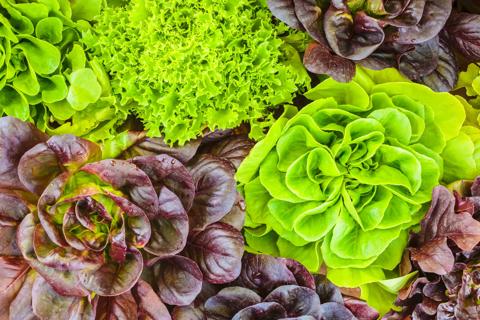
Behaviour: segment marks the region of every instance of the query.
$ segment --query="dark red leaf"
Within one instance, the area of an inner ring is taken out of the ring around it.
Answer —
[[[128,291],[136,284],[141,274],[143,267],[143,259],[141,254],[136,248],[130,248],[126,255],[126,259],[123,263],[119,263],[112,261],[105,263],[98,269],[93,271],[87,270],[80,272],[79,276],[80,280],[84,287],[102,296],[114,296],[119,295]]]
[[[138,307],[138,313],[139,319],[164,320],[171,320],[171,317],[166,307],[160,299],[153,290],[151,286],[146,282],[140,279],[137,284],[132,290],[132,293],[137,303]]]
[[[96,319],[121,320],[138,320],[138,307],[136,302],[133,296],[130,292],[126,292],[122,294],[110,297],[100,297],[98,303],[96,315]]]
[[[161,257],[176,254],[182,251],[185,246],[189,230],[188,217],[180,200],[175,194],[166,187],[162,187],[159,192],[159,214],[154,218],[150,220],[152,232],[150,240],[145,248],[146,251],[154,255]]]
[[[339,56],[352,60],[360,60],[364,59],[374,52],[383,42],[385,38],[384,31],[377,20],[369,16],[364,12],[360,11],[353,16],[349,11],[347,7],[336,8],[332,3],[325,14],[323,24],[326,38],[331,49]]]
[[[30,149],[37,144],[46,141],[48,137],[37,129],[30,123],[24,122],[13,117],[2,117],[0,120],[0,188],[15,189],[25,189],[25,187],[20,181],[17,170],[20,159],[26,151]]]
[[[334,79],[340,82],[347,82],[352,80],[355,74],[355,64],[349,60],[331,53],[330,50],[323,45],[315,42],[312,42],[307,48],[304,55],[303,62],[307,70],[316,74],[326,74],[330,76]]]
[[[162,301],[171,305],[186,306],[193,302],[194,300],[200,292],[202,287],[202,273],[196,263],[188,258],[180,256],[173,256],[159,261],[154,267],[154,273],[158,289],[158,293]]]
[[[243,309],[236,314],[231,320],[268,320],[286,318],[287,316],[286,312],[282,305],[275,302],[263,302]]]
[[[472,14],[464,12],[458,12],[454,11],[449,20],[446,28],[449,40],[469,61],[476,61],[480,60],[480,14]]]
[[[201,270],[206,281],[216,284],[226,283],[234,280],[239,276],[241,268],[241,261],[244,250],[244,240],[242,234],[237,230],[231,226],[223,223],[216,223],[209,226],[204,230],[192,236],[188,241],[185,251],[186,255],[193,259],[197,263]]]
[[[195,187],[192,176],[185,166],[179,161],[174,158],[164,154],[165,155],[136,157],[131,160],[134,164],[146,173],[157,191],[163,186],[167,187],[179,197],[186,211],[190,210],[192,206],[195,193]]]
[[[266,302],[276,302],[283,306],[287,313],[288,317],[296,317],[310,315],[316,319],[320,319],[322,314],[320,300],[315,291],[309,288],[293,285],[285,285],[277,288],[270,293],[264,300]]]
[[[271,11],[273,15],[285,23],[289,26],[295,29],[302,30],[304,29],[303,26],[297,17],[295,13],[295,9],[294,0],[268,0],[267,2],[268,6]]]
[[[229,320],[239,311],[249,306],[261,303],[262,299],[257,293],[249,289],[241,287],[227,287],[216,294],[207,300],[204,305],[206,316],[207,314],[208,319],[215,320]]]
[[[242,260],[242,268],[240,276],[238,279],[239,284],[247,288],[254,290],[264,296],[271,292],[274,289],[282,285],[297,284],[297,282],[294,275],[288,267],[278,259],[268,255],[255,255],[246,253]]]
[[[396,40],[398,43],[414,44],[425,42],[438,35],[439,33],[445,25],[452,9],[453,0],[426,0],[421,19],[415,25],[404,27],[400,27],[398,31],[398,36]]]
[[[196,192],[193,205],[190,211],[188,212],[191,229],[201,230],[210,224],[221,220],[232,208],[236,199],[236,184],[234,176],[235,172],[233,165],[228,161],[217,158],[210,155],[203,155],[190,167],[190,172],[193,178],[196,188]]]

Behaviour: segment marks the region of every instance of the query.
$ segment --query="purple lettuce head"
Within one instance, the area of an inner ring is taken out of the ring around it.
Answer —
[[[480,60],[480,16],[477,5],[471,5],[472,1],[459,1],[453,10],[453,0],[371,0],[367,1],[347,0],[316,1],[312,0],[268,0],[268,6],[274,15],[291,27],[308,33],[313,41],[304,54],[304,64],[309,71],[320,74],[327,74],[336,80],[345,82],[351,80],[355,73],[355,63],[373,69],[396,68],[413,81],[425,84],[437,91],[449,91],[456,85],[458,66],[454,51],[471,60]]]
[[[162,146],[157,154],[152,147],[148,154],[139,152],[149,143],[155,145],[155,139],[142,138],[129,151],[132,157],[121,159],[102,159],[102,147],[89,141],[69,135],[48,137],[29,124],[13,118],[0,118],[0,285],[0,308],[7,311],[6,318],[21,319],[35,316],[43,319],[58,318],[76,318],[87,319],[115,317],[125,319],[171,319],[165,305],[188,305],[197,297],[204,281],[219,284],[232,281],[239,276],[243,249],[243,238],[238,228],[243,224],[244,214],[243,200],[237,192],[234,178],[236,162],[218,152],[197,152],[198,145],[187,150]],[[241,158],[241,152],[233,154]]]

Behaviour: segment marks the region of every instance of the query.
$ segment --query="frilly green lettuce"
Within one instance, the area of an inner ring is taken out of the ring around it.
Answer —
[[[466,117],[464,106],[453,94],[434,92],[426,86],[409,82],[392,69],[376,72],[359,70],[351,83],[340,83],[332,79],[327,79],[304,95],[313,101],[301,110],[287,105],[284,112],[271,128],[265,138],[254,147],[237,172],[237,178],[244,193],[247,210],[245,236],[251,251],[262,252],[298,259],[312,271],[318,271],[323,263],[327,268],[327,276],[337,285],[347,287],[360,287],[364,298],[382,313],[388,311],[398,291],[413,275],[400,275],[398,268],[408,237],[408,231],[420,221],[428,206],[433,188],[440,183],[470,177],[478,172],[475,159],[474,139],[462,130]]]
[[[308,86],[310,81],[294,45],[302,41],[304,36],[289,32],[285,25],[272,23],[272,17],[265,4],[252,0],[173,0],[169,1],[133,0],[125,6],[106,7],[97,18],[94,32],[87,33],[83,40],[91,49],[96,57],[105,67],[112,79],[112,90],[119,98],[121,103],[142,119],[150,136],[164,136],[167,142],[181,144],[201,134],[206,129],[221,129],[234,127],[245,121],[251,124],[251,138],[263,137],[263,128],[270,126],[273,121],[269,108],[291,100],[297,90]]]

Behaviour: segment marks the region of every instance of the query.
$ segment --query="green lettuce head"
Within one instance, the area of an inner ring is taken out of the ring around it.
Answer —
[[[473,143],[467,134],[458,139],[465,117],[464,107],[456,97],[447,93],[435,93],[425,86],[404,81],[399,74],[391,70],[368,74],[359,68],[358,74],[351,83],[340,83],[332,79],[327,79],[305,94],[312,102],[299,111],[294,106],[286,106],[283,114],[272,127],[265,138],[257,144],[239,169],[237,176],[245,195],[247,210],[245,236],[251,250],[295,258],[314,271],[318,271],[323,262],[327,268],[327,276],[337,285],[347,287],[361,287],[363,297],[381,311],[388,311],[396,293],[412,275],[401,276],[397,269],[407,242],[409,229],[420,221],[428,206],[433,188],[445,177],[449,180],[470,177],[476,166]],[[473,165],[465,168],[457,163]],[[386,79],[397,81],[382,83]]]

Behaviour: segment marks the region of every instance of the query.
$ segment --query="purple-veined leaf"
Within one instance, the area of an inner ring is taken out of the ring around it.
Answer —
[[[331,53],[329,49],[325,46],[316,42],[312,42],[307,48],[304,54],[303,62],[307,70],[316,74],[326,74],[330,76],[334,79],[340,82],[348,82],[355,76],[355,64],[349,60]]]
[[[407,0],[384,0],[384,6],[385,10],[388,14],[386,21],[388,24],[393,25],[399,27],[404,27],[413,26],[417,25],[420,21],[422,17],[423,12],[425,8],[426,0],[417,0],[413,1]]]
[[[208,155],[203,155],[191,166],[190,171],[195,183],[196,191],[193,205],[188,213],[191,229],[203,229],[210,224],[221,220],[232,208],[236,199],[236,183],[234,177],[235,171],[233,165],[228,161],[224,160]]]
[[[23,190],[25,187],[19,179],[17,170],[20,159],[26,151],[30,149],[37,144],[46,141],[48,137],[37,129],[30,123],[25,122],[13,117],[2,117],[0,120],[0,188],[17,189]]]
[[[426,2],[422,14],[422,16],[418,23],[412,26],[404,27],[400,27],[398,31],[398,36],[395,40],[400,43],[411,44],[416,44],[424,42],[438,35],[446,23],[452,9],[453,0],[426,0]]]
[[[220,158],[230,161],[237,170],[240,164],[245,158],[249,153],[251,149],[254,145],[254,142],[244,135],[236,135],[234,136],[230,136],[223,139],[212,145],[207,149],[208,153]]]
[[[203,310],[203,307],[199,306],[200,307],[195,307],[192,305],[188,305],[190,306],[177,306],[173,309],[172,314],[172,319],[175,320],[207,320],[207,318]]]
[[[329,302],[325,303],[323,303],[320,307],[322,315],[324,319],[332,319],[353,320],[357,320],[357,318],[353,315],[351,311],[347,309],[344,305],[334,302]]]
[[[317,319],[321,318],[320,300],[315,291],[309,288],[293,285],[285,285],[277,288],[270,293],[264,300],[266,302],[276,302],[283,306],[287,313],[288,317],[296,317],[309,315]]]
[[[163,155],[136,157],[131,160],[134,164],[146,173],[157,191],[163,186],[167,187],[179,197],[186,211],[190,210],[192,206],[195,194],[195,186],[192,177],[186,167],[178,160],[168,155]]]
[[[326,276],[322,275],[315,275],[314,277],[315,281],[316,289],[315,289],[320,299],[321,303],[331,302],[335,302],[343,304],[343,299],[342,294],[339,288],[329,281]]]
[[[379,314],[376,310],[371,307],[364,301],[351,297],[345,297],[343,302],[346,308],[350,310],[355,316],[356,318],[364,320],[375,320],[379,318]]]
[[[229,320],[239,311],[247,307],[261,302],[262,298],[255,292],[249,289],[241,287],[227,287],[218,292],[218,293],[207,300],[204,305],[206,316],[207,314],[208,319],[217,320]]]
[[[176,254],[182,251],[185,246],[189,230],[188,217],[180,200],[175,194],[166,187],[162,187],[159,191],[159,214],[154,218],[150,220],[152,231],[150,240],[145,248],[146,251],[154,255],[161,257]]]
[[[383,29],[375,18],[370,17],[366,13],[361,11],[352,16],[346,7],[338,9],[331,5],[325,14],[324,19],[324,29],[326,38],[331,49],[339,56],[352,60],[360,60],[364,59],[374,52],[383,42],[385,38]]]
[[[28,190],[34,193],[41,194],[50,182],[63,171],[75,171],[87,162],[96,161],[101,158],[101,150],[99,146],[93,142],[70,135],[61,135],[51,137],[47,142],[38,144],[26,152],[20,160],[18,167],[19,178]]]
[[[163,302],[171,305],[186,306],[193,302],[202,289],[202,281],[203,275],[196,263],[188,258],[180,256],[172,256],[158,261],[154,268],[155,281],[158,288],[158,294]]]
[[[171,320],[171,317],[166,307],[148,283],[140,279],[135,287],[131,290],[134,297],[137,303],[138,307],[138,315],[140,319],[150,320],[148,319],[157,320]]]
[[[30,268],[27,262],[20,256],[0,256],[0,310],[6,310],[8,314],[10,302],[14,299],[18,292],[21,288],[25,280],[27,274]]]
[[[315,0],[293,0],[294,4],[294,8],[295,14],[298,19],[311,37],[316,41],[320,43],[326,44],[327,42],[323,31],[323,27],[321,21],[322,15],[322,11]]]
[[[242,196],[238,191],[237,194],[237,198],[235,203],[230,212],[219,221],[228,224],[232,226],[238,230],[241,231],[244,225],[245,220],[246,210],[245,202]]]
[[[242,234],[236,229],[228,224],[220,223],[216,223],[209,226],[204,230],[190,237],[185,250],[185,254],[194,260],[198,265],[203,274],[206,281],[216,284],[226,283],[234,280],[239,276],[241,268],[241,261],[244,250],[244,240]]]
[[[474,14],[463,12],[456,12],[454,11],[450,17],[446,28],[448,36],[449,42],[454,44],[457,49],[470,61],[476,61],[480,60],[480,14]]]
[[[117,196],[111,193],[107,192],[106,195],[112,199],[115,203],[122,210],[124,214],[123,218],[127,227],[126,234],[128,243],[138,248],[142,248],[147,244],[151,237],[152,230],[151,229],[150,223],[146,214],[142,209],[127,199],[126,198]]]
[[[89,294],[88,290],[81,284],[78,276],[78,272],[62,271],[46,266],[38,261],[36,258],[33,243],[34,239],[35,223],[33,214],[28,214],[22,221],[19,226],[17,232],[17,242],[23,256],[34,270],[38,272],[58,293],[64,295],[77,296],[81,297]]]
[[[129,320],[138,320],[138,307],[136,302],[132,294],[128,291],[119,295],[106,297],[100,297],[97,307],[96,315],[96,319]]]
[[[266,320],[286,318],[287,316],[286,312],[282,305],[275,302],[264,302],[245,308],[238,312],[231,320]]]
[[[113,261],[107,262],[98,269],[94,271],[88,271],[80,272],[79,278],[84,287],[103,296],[114,296],[119,295],[128,291],[136,284],[141,274],[143,267],[143,259],[140,251],[134,248],[129,248],[124,262],[118,263]]]
[[[254,290],[264,296],[266,295],[276,288],[283,285],[296,285],[297,283],[294,275],[284,262],[283,264],[278,258],[267,255],[255,255],[246,253],[242,260],[242,268],[241,273],[238,279],[239,284],[247,288]]]
[[[0,319],[5,320],[36,320],[37,318],[33,312],[32,303],[32,293],[33,285],[37,276],[38,276],[36,272],[31,269],[27,274],[21,286],[13,299],[10,303],[9,307],[3,308],[0,310],[6,310],[7,312],[0,315]]]
[[[439,60],[439,51],[440,41],[439,37],[435,37],[427,41],[416,45],[415,45],[413,50],[406,52],[398,56],[398,68],[403,74],[413,81],[419,82],[422,77],[431,73],[437,68]]]
[[[441,38],[439,45],[439,54],[437,67],[430,73],[421,77],[419,82],[424,84],[431,88],[435,91],[440,92],[447,92],[452,90],[456,84],[458,79],[458,68],[456,59],[454,54],[451,50],[448,44],[445,40]]]
[[[48,267],[51,267],[60,271],[94,270],[100,267],[105,261],[103,255],[93,251],[80,252],[75,249],[68,247],[59,247],[52,242],[48,237],[45,231],[41,225],[37,224],[34,229],[33,242],[33,246],[36,257],[41,263]]]
[[[187,143],[180,147],[172,147],[165,143],[162,138],[147,138],[139,143],[135,145],[124,153],[125,158],[133,158],[139,156],[155,156],[159,155],[164,154],[168,155],[180,161],[185,164],[193,158],[197,152],[198,147],[200,146],[201,140],[199,139],[191,141]]]
[[[421,224],[422,229],[418,236],[416,247],[410,249],[412,255],[412,259],[416,261],[423,271],[436,273],[442,275],[451,271],[454,263],[454,257],[452,251],[447,245],[447,238],[455,242],[458,247],[465,251],[471,251],[480,241],[480,222],[476,221],[469,213],[463,212],[455,213],[455,199],[448,189],[442,186],[439,186],[434,189],[430,208]]]
[[[305,29],[297,17],[295,13],[295,9],[294,0],[268,0],[267,3],[268,6],[273,15],[294,29],[302,30]]]
[[[94,306],[90,304],[86,298],[61,295],[56,292],[48,283],[46,280],[39,276],[37,276],[33,284],[32,293],[32,306],[34,314],[41,319],[71,319],[94,320],[95,318]]]

